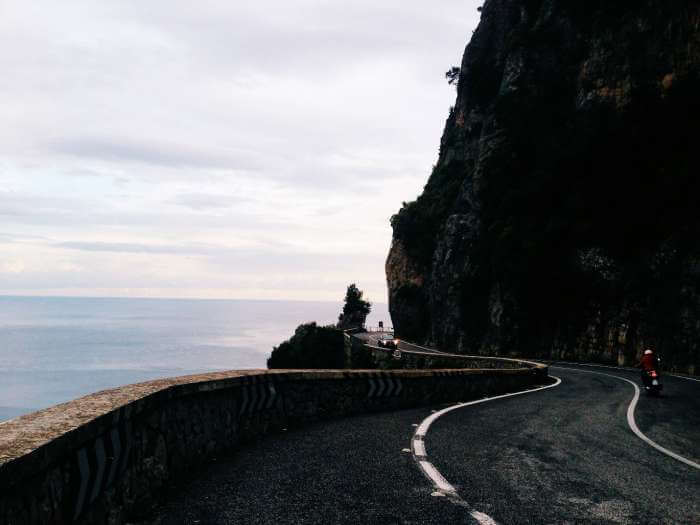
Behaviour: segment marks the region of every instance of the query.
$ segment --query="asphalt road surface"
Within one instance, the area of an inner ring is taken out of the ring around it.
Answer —
[[[692,465],[700,462],[700,381],[664,376],[664,397],[648,399],[643,393],[633,414],[637,427],[649,440],[687,460],[689,465],[658,450],[631,431],[627,415],[635,387],[613,375],[639,382],[638,373],[623,370],[552,364],[549,375],[561,378],[560,385],[539,391],[458,407],[434,419],[422,439],[426,456],[418,456],[414,440],[432,414],[451,405],[355,417],[314,425],[265,439],[240,451],[234,457],[213,462],[196,473],[187,485],[172,488],[158,515],[163,524],[206,524],[369,523],[373,524],[472,523],[526,524],[641,523],[700,524],[700,470]],[[428,463],[432,468],[430,478],[424,470]]]

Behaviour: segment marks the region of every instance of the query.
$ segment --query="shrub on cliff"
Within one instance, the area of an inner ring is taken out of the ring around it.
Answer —
[[[332,326],[319,326],[314,322],[309,322],[298,326],[290,339],[273,348],[272,354],[267,362],[268,368],[343,368],[343,332]]]

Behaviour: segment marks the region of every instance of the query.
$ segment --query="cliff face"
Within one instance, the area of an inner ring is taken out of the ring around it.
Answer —
[[[514,354],[631,363],[645,346],[656,346],[674,369],[700,372],[700,171],[700,4],[674,0],[597,0],[577,3],[560,0],[488,0],[463,58],[456,102],[446,123],[437,163],[419,199],[404,206],[392,219],[394,239],[387,261],[390,309],[397,334],[461,352]]]

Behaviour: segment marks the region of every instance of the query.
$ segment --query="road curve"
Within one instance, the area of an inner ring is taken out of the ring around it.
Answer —
[[[444,406],[349,418],[315,425],[264,440],[246,448],[233,457],[208,464],[185,486],[172,487],[158,514],[163,524],[285,523],[476,523],[475,516],[503,524],[558,523],[700,523],[700,471],[657,451],[630,430],[626,414],[634,393],[631,384],[613,377],[585,372],[594,368],[560,369],[553,365],[551,373],[563,379],[561,385],[546,390],[457,408],[434,420],[423,440],[428,459],[459,495],[459,500],[441,497],[417,465],[410,450],[417,424]],[[641,398],[635,412],[637,426],[651,441],[695,462],[700,461],[700,384],[679,378],[665,377],[664,398]],[[633,372],[599,369],[603,372],[638,380]]]

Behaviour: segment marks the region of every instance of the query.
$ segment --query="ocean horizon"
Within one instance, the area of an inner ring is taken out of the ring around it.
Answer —
[[[342,308],[342,302],[266,300],[76,297],[0,296],[0,421],[8,419],[104,389],[154,379],[220,370],[265,368],[272,348],[290,337],[298,324],[313,321],[323,324],[334,324]],[[386,303],[374,303],[367,325],[390,324]]]

